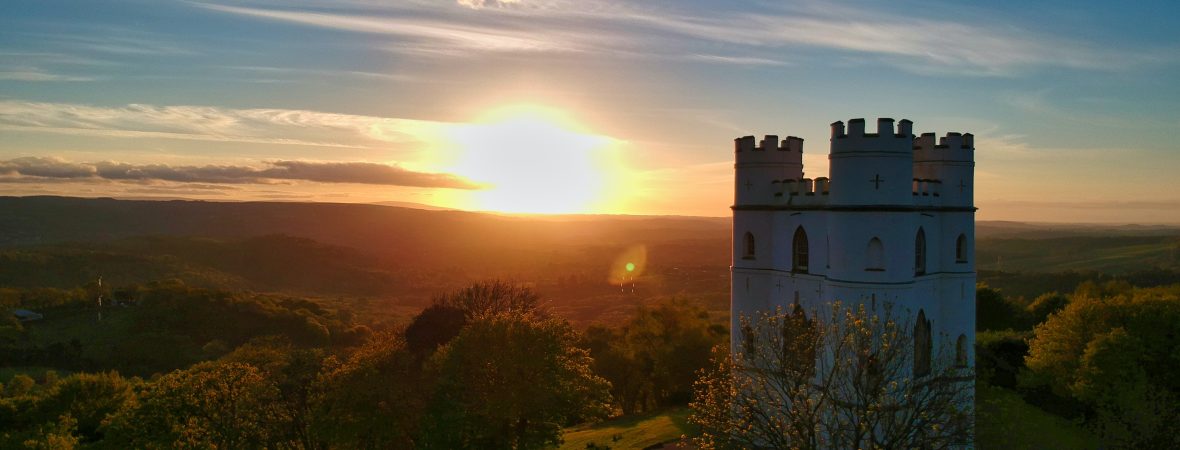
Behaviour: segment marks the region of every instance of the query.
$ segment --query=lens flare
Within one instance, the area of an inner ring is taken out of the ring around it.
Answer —
[[[647,260],[647,253],[646,246],[642,245],[634,245],[626,249],[620,254],[616,258],[610,268],[608,280],[609,283],[616,286],[621,286],[634,283],[644,272]]]

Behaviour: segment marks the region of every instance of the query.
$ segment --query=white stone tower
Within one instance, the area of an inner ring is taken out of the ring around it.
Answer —
[[[735,139],[735,202],[733,208],[733,256],[731,270],[732,343],[739,342],[739,318],[798,303],[806,310],[820,310],[836,299],[849,306],[863,304],[874,312],[891,302],[895,314],[911,314],[914,323],[927,320],[935,348],[946,345],[954,350],[957,364],[974,365],[975,289],[973,175],[973,135],[950,132],[936,142],[933,132],[914,138],[911,121],[881,118],[872,133],[867,133],[863,118],[831,124],[830,177],[804,178],[802,163],[802,140],[791,136],[779,143],[778,136],[768,135],[756,147],[753,135]]]

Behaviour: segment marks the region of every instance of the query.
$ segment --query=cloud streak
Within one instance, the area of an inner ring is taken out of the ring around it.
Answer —
[[[390,143],[415,143],[446,124],[438,122],[284,109],[236,109],[200,106],[162,106],[135,104],[118,107],[104,107],[78,104],[0,101],[0,130],[44,132],[48,133],[129,138],[160,138],[207,141],[354,148],[387,149]]]
[[[452,174],[419,172],[393,165],[365,162],[323,162],[283,160],[266,162],[264,167],[225,165],[190,166],[159,164],[134,164],[108,161],[92,163],[73,162],[54,157],[23,157],[0,162],[0,181],[12,182],[63,181],[91,181],[162,182],[210,184],[266,184],[285,181],[305,181],[321,183],[346,183],[429,188],[442,188],[471,190],[482,188],[477,184]]]
[[[926,18],[828,3],[803,3],[753,14],[728,11],[697,11],[659,10],[648,6],[593,0],[525,3],[488,0],[459,0],[458,5],[438,2],[409,2],[382,9],[366,4],[361,6],[339,3],[329,13],[321,9],[285,9],[194,3],[201,8],[230,14],[352,32],[394,35],[412,41],[390,47],[407,53],[416,49],[437,56],[454,56],[479,51],[550,52],[590,52],[607,56],[646,55],[715,64],[778,65],[803,49],[837,50],[856,55],[874,55],[882,62],[916,73],[986,76],[1008,76],[1032,67],[1050,66],[1111,71],[1172,58],[1172,51],[1141,49],[1117,49],[1095,42],[1044,34],[1008,24],[1001,26],[958,21],[944,17]],[[687,39],[725,48],[726,53],[718,56],[697,54],[684,45]]]

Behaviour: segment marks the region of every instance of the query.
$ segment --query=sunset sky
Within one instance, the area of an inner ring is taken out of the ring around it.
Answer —
[[[1180,3],[1071,1],[923,2],[750,2],[570,0],[108,1],[8,0],[0,17],[0,195],[69,195],[94,197],[418,203],[474,210],[727,216],[732,199],[732,139],[746,134],[804,137],[805,173],[827,176],[828,123],[857,117],[911,119],[917,132],[970,132],[975,134],[978,219],[1059,222],[1180,223]]]

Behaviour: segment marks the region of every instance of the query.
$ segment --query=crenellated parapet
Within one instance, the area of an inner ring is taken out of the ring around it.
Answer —
[[[907,153],[912,150],[912,122],[904,119],[897,123],[896,130],[894,124],[894,120],[890,118],[878,118],[875,132],[867,132],[864,118],[850,119],[846,128],[844,122],[838,121],[831,124],[832,141],[831,146],[832,153],[853,152],[882,152]]]
[[[780,141],[777,135],[766,135],[761,141],[757,141],[754,135],[735,138],[735,156],[737,164],[756,164],[760,163],[779,164],[802,164],[803,139],[791,135]]]
[[[892,118],[881,118],[877,121],[875,133],[865,129],[865,119],[851,119],[847,124],[836,122],[832,124],[831,150],[829,155],[832,183],[830,203],[847,207],[871,205],[905,205],[911,203],[910,181],[913,177],[913,152],[912,121],[902,120],[895,125]]]
[[[808,178],[776,180],[772,182],[772,188],[775,205],[825,205],[829,196],[830,180],[826,177],[819,177],[814,179]]]
[[[914,160],[917,162],[928,161],[969,162],[974,161],[974,143],[972,133],[967,133],[950,132],[936,141],[936,133],[924,133],[913,141]]]
[[[802,154],[803,150],[803,139],[793,136],[780,140],[777,135],[767,135],[758,142],[754,136],[746,136],[735,139],[735,205],[769,205],[775,203],[774,192],[778,187],[773,184],[775,180],[803,178]]]

